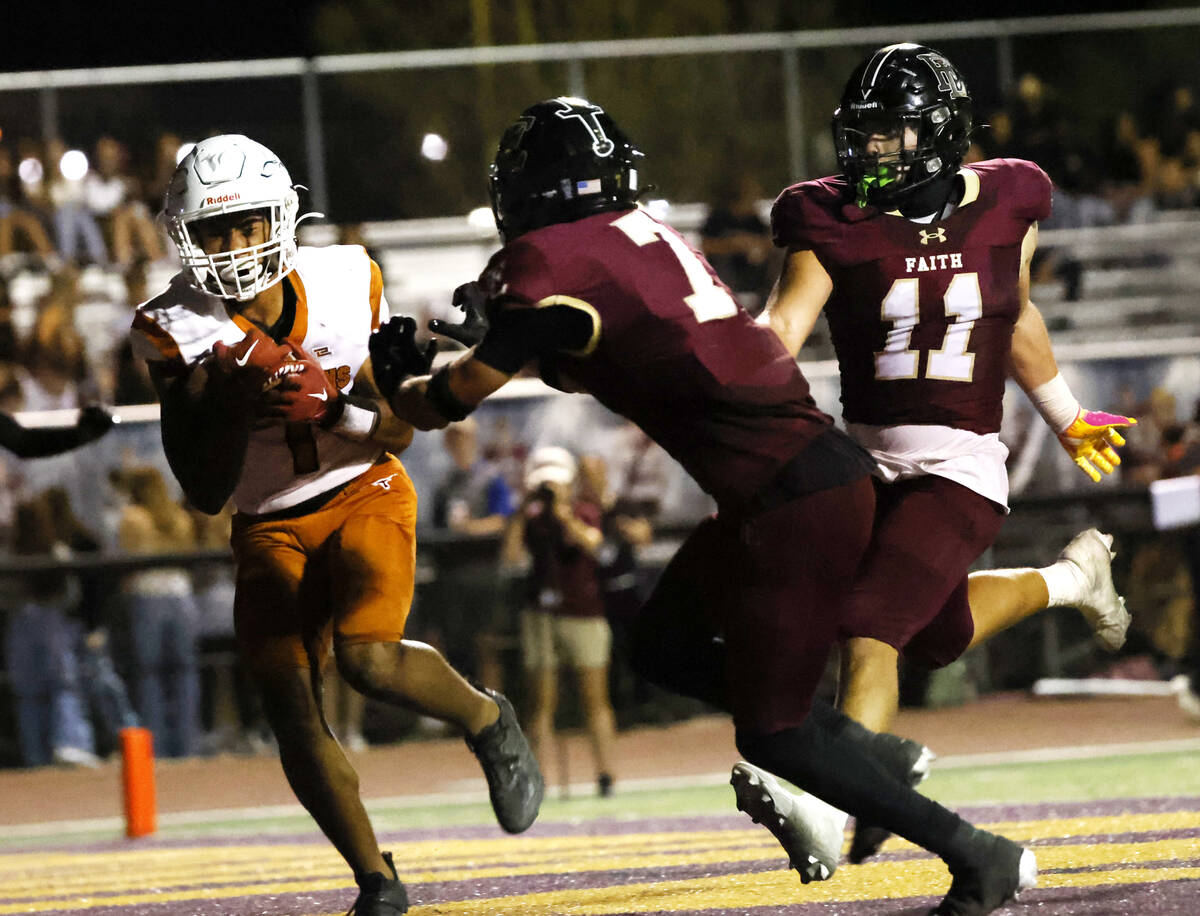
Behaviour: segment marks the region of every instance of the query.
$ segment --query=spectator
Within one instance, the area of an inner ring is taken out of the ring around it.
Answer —
[[[127,270],[134,262],[137,256],[146,261],[158,261],[164,257],[164,248],[160,234],[145,204],[140,198],[137,183],[128,172],[127,151],[123,145],[110,136],[103,136],[97,142],[95,150],[95,168],[86,175],[84,181],[85,198],[88,208],[106,223],[111,241],[112,258],[122,270]]]
[[[254,753],[267,747],[267,732],[256,691],[237,651],[233,614],[234,581],[232,564],[226,559],[194,564],[192,568],[192,589],[198,614],[197,651],[205,662],[201,667],[201,720],[206,733],[202,745],[205,753],[235,752]],[[232,506],[226,506],[219,514],[210,515],[189,508],[188,512],[193,528],[195,549],[228,552],[231,529]]]
[[[530,559],[525,608],[521,615],[522,660],[530,682],[533,705],[529,729],[530,743],[544,763],[552,745],[558,694],[558,673],[560,662],[570,667],[576,678],[595,763],[598,793],[603,797],[612,794],[615,720],[608,693],[608,668],[612,649],[597,561],[604,541],[601,529],[602,506],[576,493],[576,459],[560,447],[543,447],[532,452],[528,461],[522,507],[511,519],[504,539],[504,558],[509,565],[516,562],[523,545]]]
[[[758,181],[747,174],[736,174],[727,178],[717,195],[706,220],[700,229],[701,249],[722,281],[733,291],[744,308],[754,314],[761,310],[773,279],[774,251],[769,226],[759,213],[759,203],[764,194]]]
[[[442,440],[453,465],[434,491],[432,520],[435,527],[464,539],[483,543],[457,545],[453,551],[439,552],[437,578],[429,605],[436,609],[437,624],[425,623],[427,636],[436,646],[440,640],[451,663],[460,670],[472,672],[482,684],[500,690],[502,677],[497,616],[497,552],[499,536],[513,510],[513,493],[495,465],[479,457],[478,426],[472,418],[446,428]]]
[[[64,409],[82,406],[87,401],[94,400],[97,393],[83,337],[74,324],[73,315],[77,299],[76,277],[73,272],[66,271],[54,276],[50,292],[39,303],[37,317],[24,347],[23,361],[27,374],[21,378],[24,410]]]
[[[75,580],[51,570],[29,574],[25,580],[27,595],[18,611],[9,615],[5,635],[6,666],[16,704],[17,726],[22,762],[29,767],[51,764],[95,766],[99,761],[95,753],[95,734],[88,714],[78,650],[84,627],[72,614],[78,600],[78,586]],[[51,502],[43,496],[17,506],[14,536],[14,552],[21,556],[62,559],[70,554],[69,547],[61,541]]]
[[[1151,217],[1154,206],[1152,194],[1155,153],[1153,142],[1143,137],[1134,114],[1128,111],[1122,111],[1109,120],[1102,136],[1101,164],[1103,193],[1112,210],[1113,220],[1118,223],[1145,222]]]
[[[629,630],[637,610],[648,593],[649,585],[644,580],[637,553],[652,541],[654,510],[643,501],[613,494],[608,485],[608,464],[599,455],[586,455],[579,459],[579,487],[581,500],[603,507],[601,527],[604,538],[598,557],[600,583],[614,647],[610,664],[609,686],[611,698],[618,708],[631,708],[649,702],[653,695],[653,687],[637,678],[629,662]]]
[[[18,239],[48,266],[57,266],[57,259],[54,248],[37,212],[25,205],[16,165],[11,148],[0,146],[0,260],[16,252]]]
[[[54,208],[54,220],[59,252],[64,260],[72,264],[79,264],[79,242],[83,243],[87,258],[91,263],[103,265],[109,261],[103,237],[94,213],[89,207],[83,174],[69,176],[63,173],[64,157],[68,151],[63,141],[54,139],[47,146],[47,158],[54,172],[47,181],[49,198]]]
[[[137,709],[146,727],[155,735],[156,752],[165,757],[187,756],[198,750],[199,698],[197,640],[198,614],[188,573],[176,567],[158,566],[127,574],[122,585],[131,642],[130,670]],[[192,551],[196,543],[193,525],[184,508],[171,498],[161,472],[150,466],[111,474],[112,483],[129,498],[119,519],[118,542],[123,551],[136,555]]]

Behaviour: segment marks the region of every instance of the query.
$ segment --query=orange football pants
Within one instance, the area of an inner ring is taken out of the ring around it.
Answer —
[[[390,455],[354,480],[327,503],[307,515],[282,519],[241,514],[234,516],[231,540],[236,567],[235,630],[240,650],[252,671],[300,667],[321,670],[333,645],[401,640],[414,593],[416,492],[400,460]]]

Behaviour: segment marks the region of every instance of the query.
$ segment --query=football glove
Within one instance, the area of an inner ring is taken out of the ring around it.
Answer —
[[[1125,438],[1116,430],[1136,424],[1137,420],[1133,418],[1080,408],[1079,412],[1074,421],[1058,435],[1058,439],[1079,468],[1095,482],[1099,482],[1104,474],[1112,474],[1115,467],[1121,463],[1115,448],[1125,445]]]
[[[426,375],[430,373],[433,361],[438,349],[437,340],[431,340],[423,346],[416,341],[416,321],[408,316],[398,316],[392,318],[373,333],[369,340],[369,351],[376,384],[383,396],[390,401],[399,385],[408,377]]]
[[[341,392],[328,376],[315,358],[294,341],[286,340],[293,358],[284,361],[264,384],[258,400],[257,411],[260,416],[286,422],[303,422],[318,423],[340,409]]]
[[[452,304],[464,312],[464,320],[460,323],[445,322],[438,319],[431,319],[428,324],[428,329],[432,332],[456,341],[468,348],[475,346],[482,340],[489,327],[486,312],[487,297],[476,280],[458,286],[453,295]]]

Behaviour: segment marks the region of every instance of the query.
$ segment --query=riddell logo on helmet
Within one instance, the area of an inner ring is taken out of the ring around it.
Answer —
[[[207,197],[204,202],[206,206],[213,205],[240,200],[240,194],[236,193],[232,193],[215,197]]]

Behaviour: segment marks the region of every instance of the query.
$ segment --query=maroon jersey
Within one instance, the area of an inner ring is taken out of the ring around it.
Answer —
[[[841,176],[806,182],[787,188],[773,205],[772,222],[776,245],[795,250],[812,250],[832,279],[833,289],[825,309],[840,368],[843,410],[846,421],[876,425],[923,424],[948,426],[983,434],[999,431],[1007,360],[1019,307],[1018,282],[1022,241],[1031,224],[1050,215],[1050,179],[1037,165],[1023,160],[997,159],[964,167],[965,195],[948,218],[925,225],[854,203]]]
[[[782,466],[830,427],[831,419],[817,408],[798,366],[771,330],[756,324],[738,305],[704,259],[690,247],[677,232],[640,210],[602,213],[573,222],[552,225],[524,234],[495,255],[480,280],[491,297],[547,306],[570,305],[591,315],[592,339],[574,341],[570,353],[558,351],[541,357],[542,377],[559,388],[588,391],[611,410],[632,420],[669,452],[720,505],[742,504],[776,476]]]

